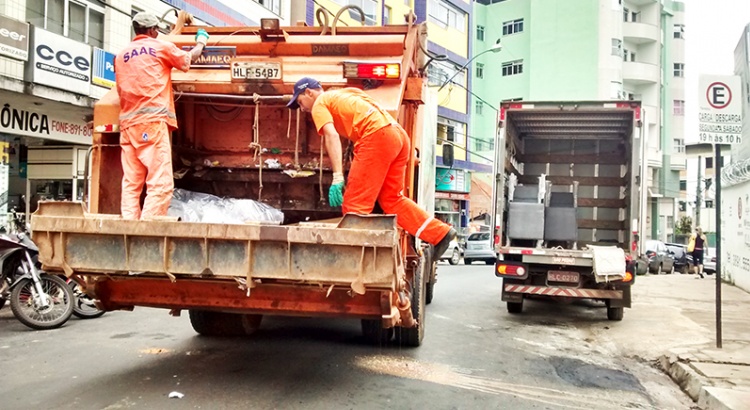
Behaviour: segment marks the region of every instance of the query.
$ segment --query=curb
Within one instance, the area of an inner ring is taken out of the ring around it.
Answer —
[[[662,355],[658,360],[658,366],[696,403],[698,408],[708,410],[738,410],[748,408],[747,404],[750,400],[750,391],[743,389],[734,389],[715,386],[711,379],[704,376],[690,364],[690,358],[674,353]]]
[[[694,402],[698,402],[704,389],[703,386],[703,381],[700,375],[691,367],[688,364],[680,362],[676,354],[664,355],[659,358],[659,364],[662,370],[668,374],[672,379]]]

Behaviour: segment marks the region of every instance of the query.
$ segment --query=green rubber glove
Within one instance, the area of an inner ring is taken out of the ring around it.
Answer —
[[[195,39],[196,43],[199,43],[204,45],[205,46],[209,38],[209,35],[205,29],[201,28],[196,32]]]
[[[328,197],[329,195],[329,205],[333,207],[340,207],[343,203],[343,195],[344,181],[342,173],[333,173],[333,179],[332,184],[329,190]]]

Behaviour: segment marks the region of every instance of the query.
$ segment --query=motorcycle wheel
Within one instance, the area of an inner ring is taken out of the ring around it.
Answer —
[[[40,276],[41,286],[47,297],[51,298],[51,305],[44,309],[39,307],[33,297],[36,292],[33,281],[29,278],[21,280],[12,290],[10,300],[11,308],[16,318],[25,325],[33,329],[40,330],[59,328],[70,318],[73,312],[73,302],[74,296],[71,289],[64,280],[56,276],[44,274]]]
[[[103,315],[106,311],[100,310],[95,306],[93,299],[86,294],[80,291],[78,284],[71,280],[70,286],[74,294],[75,301],[73,305],[73,315],[82,319],[90,319],[97,318]]]

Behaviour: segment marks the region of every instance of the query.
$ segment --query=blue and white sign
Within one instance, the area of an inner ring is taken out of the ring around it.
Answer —
[[[114,68],[115,54],[106,51],[95,47],[93,54],[93,62],[92,83],[103,87],[112,88],[115,84],[115,73]]]

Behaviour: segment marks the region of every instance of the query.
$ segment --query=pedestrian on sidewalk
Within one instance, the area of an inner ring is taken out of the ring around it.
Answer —
[[[429,215],[413,201],[403,195],[407,162],[412,152],[409,136],[393,117],[365,92],[357,88],[346,88],[324,92],[320,83],[312,78],[304,77],[295,84],[293,97],[287,107],[294,109],[299,108],[304,112],[310,112],[317,131],[324,140],[327,153],[332,163],[333,179],[329,192],[329,204],[334,207],[341,206],[343,213],[368,214],[372,212],[377,201],[385,213],[398,215],[397,222],[403,229],[435,247],[435,261],[445,252],[457,233],[451,226]],[[341,135],[354,142],[354,157],[349,172],[345,192],[342,160]]]
[[[703,266],[704,250],[707,245],[707,238],[700,227],[697,227],[694,234],[690,238],[688,246],[688,251],[692,253],[693,262],[695,271],[701,279],[704,278],[703,271]]]

